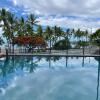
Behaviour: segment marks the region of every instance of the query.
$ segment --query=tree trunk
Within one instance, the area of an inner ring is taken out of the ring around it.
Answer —
[[[85,48],[83,46],[83,56],[85,53]]]
[[[51,36],[50,39],[50,52],[48,53],[51,53]]]
[[[68,37],[67,35],[66,42],[66,53],[68,56],[68,42],[67,39],[68,41]]]
[[[99,56],[100,54],[100,45],[99,47]]]
[[[13,49],[12,53],[14,54],[14,44],[12,44],[12,49]]]

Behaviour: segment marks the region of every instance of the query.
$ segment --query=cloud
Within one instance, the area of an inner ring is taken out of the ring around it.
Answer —
[[[74,18],[66,17],[62,17],[54,16],[56,17],[51,16],[47,16],[45,17],[40,17],[36,20],[38,20],[40,25],[47,26],[47,25],[54,26],[56,25],[64,28],[74,28],[78,29],[79,28],[84,29],[91,30],[92,27],[93,29],[92,28],[93,32],[98,28],[99,28],[100,22],[100,21],[95,20],[97,19],[93,20],[95,19],[91,19],[89,20],[81,17],[79,18]]]
[[[10,0],[8,1],[12,1],[15,6],[17,5],[17,0]]]
[[[38,24],[47,25],[52,25],[50,26],[57,25],[63,27],[93,27],[95,29],[100,27],[100,10],[99,3],[100,5],[100,0],[12,0],[14,6],[21,7],[24,9],[24,12],[22,12],[22,15],[29,14],[29,13],[33,13],[40,16],[44,16],[45,17],[41,17],[37,20],[40,20],[40,23]],[[53,17],[54,16],[56,17]],[[58,17],[59,16],[61,17]],[[69,16],[71,17],[68,17]]]
[[[41,13],[42,15],[47,14],[57,14],[66,15],[70,15],[77,16],[75,15],[82,16],[96,16],[100,17],[100,6],[99,8],[100,1],[98,0],[13,0],[14,5],[21,6],[25,8],[25,9],[29,9],[29,11],[34,13],[37,12]]]

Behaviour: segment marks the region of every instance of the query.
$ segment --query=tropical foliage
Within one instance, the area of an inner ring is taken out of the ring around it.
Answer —
[[[26,17],[20,16],[22,17],[18,17],[14,14],[9,11],[5,10],[6,9],[1,9],[0,12],[0,27],[2,27],[3,31],[3,35],[6,40],[8,44],[8,48],[14,52],[14,45],[23,46],[25,48],[33,48],[31,49],[38,48],[42,48],[46,47],[50,50],[50,54],[52,49],[61,50],[67,50],[67,52],[70,47],[71,49],[71,38],[75,38],[78,40],[76,41],[75,42],[75,46],[76,48],[80,48],[82,47],[83,49],[91,43],[88,42],[92,41],[91,44],[91,45],[95,45],[99,47],[100,49],[100,29],[98,29],[95,33],[90,35],[87,30],[84,31],[80,29],[72,29],[68,28],[65,30],[64,30],[60,27],[56,26],[52,27],[48,26],[44,29],[43,28],[41,25],[38,25],[38,21],[36,16],[33,14],[27,15]],[[1,44],[3,43],[2,41]]]
[[[58,50],[64,50],[72,48],[71,47],[71,45],[68,39],[66,42],[65,38],[64,40],[60,40],[60,41],[54,44],[53,49]]]

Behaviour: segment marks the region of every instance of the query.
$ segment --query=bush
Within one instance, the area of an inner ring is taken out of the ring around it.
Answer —
[[[53,49],[58,50],[65,50],[71,48],[71,46],[69,40],[66,41],[65,39],[63,40],[61,40],[54,44]]]
[[[84,41],[78,41],[75,47],[75,48],[79,48],[88,46],[90,44],[88,42]]]

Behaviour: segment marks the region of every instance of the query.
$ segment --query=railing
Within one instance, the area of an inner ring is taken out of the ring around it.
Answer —
[[[19,54],[23,53],[28,54],[67,54],[76,55],[80,55],[94,54],[99,54],[99,52],[96,52],[100,49],[99,48],[95,46],[96,47],[92,46],[90,47],[85,47],[84,50],[84,54],[83,53],[83,48],[74,48],[66,50],[57,50],[51,49],[51,53],[50,53],[50,49],[49,48],[47,49],[31,49],[33,50],[25,49],[15,48],[14,51],[14,54]],[[13,52],[10,51],[13,51],[8,49],[8,50],[3,49],[5,50],[1,50],[1,52],[7,53],[8,51],[8,54],[13,54]]]

